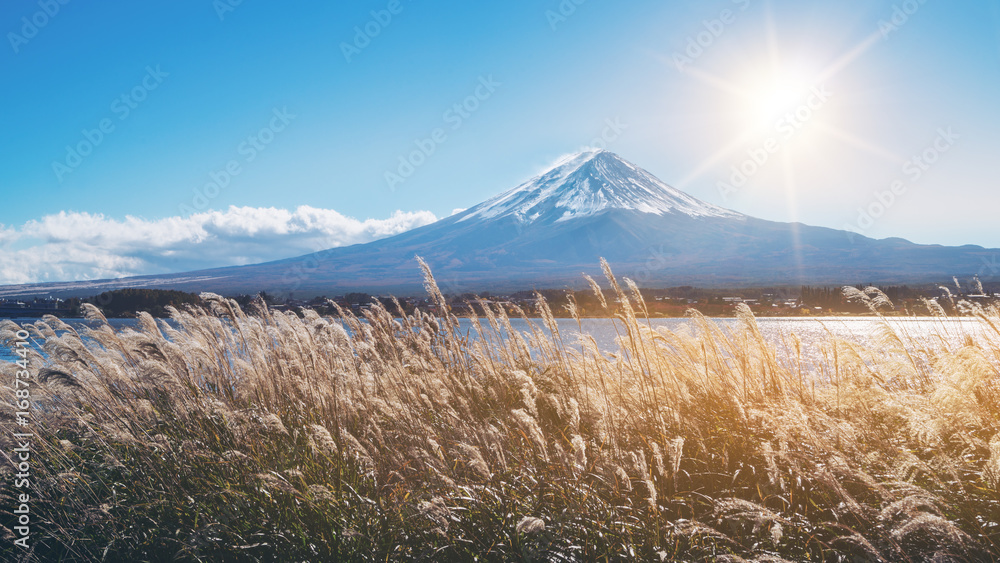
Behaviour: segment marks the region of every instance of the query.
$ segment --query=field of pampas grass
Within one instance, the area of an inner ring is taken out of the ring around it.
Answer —
[[[506,314],[481,302],[477,339],[463,334],[425,265],[429,295],[437,304],[438,316],[420,312],[399,319],[378,304],[359,318],[344,310],[339,320],[267,310],[248,315],[227,299],[207,295],[210,309],[172,310],[172,323],[142,316],[137,329],[75,329],[52,317],[21,327],[9,321],[0,324],[0,341],[10,344],[22,327],[43,352],[32,352],[32,536],[29,550],[14,546],[10,518],[5,519],[0,558],[7,561],[993,561],[1000,558],[1000,318],[997,309],[971,311],[985,327],[980,338],[913,342],[886,323],[875,348],[840,339],[777,348],[763,338],[749,309],[740,308],[738,329],[726,330],[693,312],[687,330],[652,329],[635,284],[618,281],[605,266],[621,347],[612,353],[563,337],[544,301],[533,333],[524,337],[512,328]],[[8,516],[15,505],[12,458],[15,409],[7,399],[0,407],[4,461],[0,505]],[[805,372],[801,358],[811,345],[826,359],[822,373]],[[16,367],[7,363],[0,376],[11,397]],[[876,310],[882,297],[861,292]]]

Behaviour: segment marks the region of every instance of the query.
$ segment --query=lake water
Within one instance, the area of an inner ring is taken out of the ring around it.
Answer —
[[[805,347],[813,343],[827,339],[829,335],[866,345],[870,345],[882,321],[872,318],[844,317],[808,317],[778,318],[770,317],[756,319],[762,335],[780,348],[791,343],[791,334],[797,334]],[[889,319],[890,324],[902,335],[914,338],[922,342],[941,335],[952,341],[959,342],[967,335],[982,334],[982,324],[975,319],[965,318],[942,319],[914,317]],[[565,341],[575,340],[581,332],[593,336],[600,349],[610,351],[617,348],[615,341],[618,335],[610,319],[583,319],[579,326],[574,319],[557,319],[557,323]],[[674,332],[692,324],[687,318],[666,319],[650,319],[649,323],[654,329],[665,328]],[[725,330],[738,328],[738,321],[733,318],[713,318],[709,319]],[[512,320],[512,326],[517,330],[528,331],[524,319]],[[541,320],[532,320],[536,326],[541,326]],[[462,324],[467,328],[471,326],[467,321]],[[621,332],[622,326],[619,321],[618,326]]]
[[[819,373],[825,361],[819,343],[827,342],[831,336],[869,348],[877,347],[877,336],[883,321],[869,317],[806,317],[778,318],[757,318],[762,336],[777,348],[779,360],[795,358],[793,333],[801,339],[801,356],[803,373]],[[959,346],[969,337],[982,337],[987,329],[981,321],[972,318],[897,317],[888,319],[890,324],[905,343],[911,343],[916,347],[938,348],[943,341],[950,346]],[[581,333],[592,335],[601,351],[612,352],[619,350],[615,340],[625,331],[619,320],[617,332],[610,319],[583,319],[579,326],[574,319],[556,319],[564,342],[568,345],[577,341]],[[655,329],[665,328],[671,331],[693,329],[691,320],[684,318],[650,319],[649,324]],[[725,332],[739,328],[739,322],[733,318],[713,318],[709,319]],[[512,320],[513,329],[524,332],[529,331],[525,320]],[[539,327],[543,326],[539,319],[531,322]],[[470,325],[466,320],[462,327],[469,331]],[[993,333],[994,339],[1000,339],[1000,335]]]
[[[827,340],[830,335],[868,347],[872,345],[881,323],[878,319],[862,317],[796,317],[792,318],[759,318],[757,322],[764,337],[781,351],[792,355],[792,334],[796,334],[802,341],[803,360],[808,364],[818,365],[820,355],[816,343]],[[959,345],[969,336],[975,338],[984,334],[985,326],[974,318],[949,318],[899,317],[889,318],[889,322],[904,339],[920,345],[933,345],[942,338],[951,345]],[[583,319],[580,324],[572,319],[556,319],[560,332],[566,345],[575,345],[581,333],[592,335],[599,348],[611,353],[618,349],[616,342],[619,332],[623,332],[621,323],[610,319]],[[688,318],[652,319],[648,322],[655,329],[662,327],[672,331],[682,330],[692,323]],[[541,320],[511,319],[512,327],[527,336],[529,332],[528,321],[538,327],[543,327]],[[713,318],[712,321],[725,330],[738,328],[738,320],[731,318]],[[118,329],[136,327],[137,321],[133,319],[109,319],[110,325]],[[472,338],[476,337],[470,321],[461,318],[460,329]],[[97,326],[83,319],[63,319],[74,327]],[[11,361],[10,351],[0,348],[0,359]],[[20,324],[32,323],[38,319],[13,319]]]

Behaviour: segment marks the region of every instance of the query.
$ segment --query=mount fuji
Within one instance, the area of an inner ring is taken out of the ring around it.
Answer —
[[[392,237],[273,262],[168,275],[146,276],[91,282],[52,283],[0,288],[0,295],[77,295],[124,287],[150,287],[226,293],[265,291],[302,296],[360,291],[405,294],[421,292],[422,278],[414,256],[426,259],[443,290],[451,293],[572,286],[580,287],[583,273],[599,274],[599,259],[604,256],[616,272],[648,287],[691,285],[706,287],[768,285],[942,282],[954,276],[971,276],[1000,251],[974,246],[950,247],[916,244],[897,238],[877,240],[840,230],[757,219],[701,201],[669,186],[648,172],[610,152],[599,150],[575,154],[521,185],[455,215]]]

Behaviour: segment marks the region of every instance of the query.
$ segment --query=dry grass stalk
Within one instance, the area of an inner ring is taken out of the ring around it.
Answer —
[[[611,552],[628,557],[696,559],[710,555],[762,560],[771,552],[796,560],[840,555],[878,560],[916,559],[939,552],[979,560],[997,559],[1000,527],[979,515],[996,514],[1000,477],[1000,314],[994,309],[974,311],[984,330],[957,347],[950,338],[916,340],[883,322],[874,349],[842,339],[810,344],[794,338],[792,352],[782,352],[764,338],[749,308],[739,308],[737,328],[726,330],[695,312],[685,330],[652,329],[640,289],[628,279],[624,290],[605,261],[601,264],[617,304],[618,351],[600,351],[591,337],[569,343],[544,300],[540,300],[541,321],[525,339],[502,308],[479,302],[484,319],[471,318],[480,338],[467,340],[425,263],[421,262],[436,314],[419,311],[398,319],[377,303],[360,318],[341,309],[337,319],[260,310],[249,316],[230,300],[207,294],[208,309],[172,310],[170,324],[141,315],[135,329],[113,330],[96,308],[85,308],[97,327],[81,330],[49,317],[25,326],[38,346],[29,360],[41,369],[32,393],[37,436],[38,513],[47,531],[36,558],[99,559],[108,545],[108,557],[132,559],[229,557],[380,560],[548,557],[557,560],[595,559]],[[803,373],[802,354],[817,345],[828,359],[818,373]],[[870,288],[852,293],[877,312],[893,305]],[[9,404],[0,407],[6,453],[17,425]],[[3,321],[0,342],[12,342],[19,326]],[[603,307],[609,308],[603,290],[587,277]],[[0,370],[12,382],[14,368],[6,363]]]

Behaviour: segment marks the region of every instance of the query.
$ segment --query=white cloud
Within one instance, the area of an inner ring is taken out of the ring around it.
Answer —
[[[58,281],[77,281],[147,274],[160,274],[223,266],[247,264],[292,257],[329,248],[366,242],[394,235],[435,221],[436,217],[429,211],[407,212],[397,211],[387,219],[356,220],[332,210],[301,206],[294,210],[232,206],[228,210],[199,213],[186,217],[170,217],[152,221],[130,216],[120,220],[95,214],[65,211],[28,222],[19,227],[0,225],[0,284],[13,284]]]

